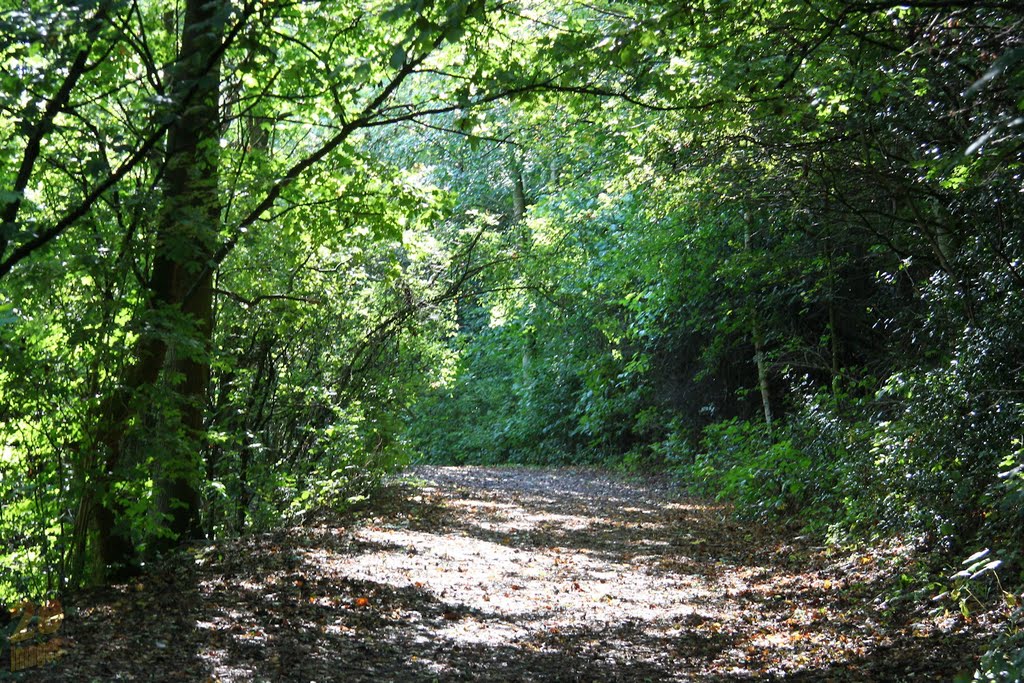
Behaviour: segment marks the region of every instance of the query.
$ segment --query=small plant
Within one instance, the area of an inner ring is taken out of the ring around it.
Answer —
[[[1024,614],[1018,609],[1016,622],[1011,631],[1006,632],[997,637],[988,650],[982,655],[978,667],[973,674],[964,674],[955,678],[955,683],[966,683],[970,681],[1015,682],[1024,680],[1024,633],[1021,629],[1021,623],[1024,619]]]
[[[1004,589],[997,570],[1004,566],[1002,559],[993,559],[991,551],[987,548],[972,555],[963,561],[964,568],[952,575],[953,583],[949,590],[936,597],[936,602],[947,598],[954,601],[963,617],[969,620],[976,611],[986,608],[991,601],[993,590],[997,591],[1000,607],[1009,613],[1003,630],[992,642],[986,652],[981,656],[978,668],[972,673],[963,673],[954,680],[958,683],[966,683],[970,681],[1024,681],[1024,608],[1022,604],[1022,596]]]

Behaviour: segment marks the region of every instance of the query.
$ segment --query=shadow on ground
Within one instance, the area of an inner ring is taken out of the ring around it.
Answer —
[[[254,681],[741,681],[746,680],[943,681],[969,666],[979,645],[959,621],[883,614],[873,602],[885,575],[873,556],[846,563],[764,529],[735,523],[720,506],[672,497],[667,487],[626,481],[596,471],[477,468],[424,468],[419,485],[395,484],[357,521],[326,523],[194,548],[129,585],[82,595],[71,601],[66,627],[68,653],[51,667],[15,676],[23,680]]]

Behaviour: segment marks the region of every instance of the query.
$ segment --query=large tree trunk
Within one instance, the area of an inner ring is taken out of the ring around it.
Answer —
[[[127,465],[125,435],[143,414],[138,393],[166,387],[168,407],[158,425],[169,432],[154,440],[161,450],[155,457],[160,514],[158,518],[169,533],[160,535],[163,546],[201,533],[199,515],[203,418],[209,381],[209,355],[212,332],[212,274],[208,267],[217,246],[221,210],[217,193],[219,158],[219,48],[229,5],[227,0],[186,0],[180,55],[175,66],[172,93],[181,106],[180,113],[168,133],[163,193],[150,286],[150,302],[154,322],[139,343],[136,361],[128,370],[118,392],[103,404],[97,442],[103,446],[104,462],[93,495],[98,550],[103,564],[116,573],[135,563],[137,553],[123,509],[114,490]]]
[[[88,530],[91,521],[96,526],[98,559],[110,577],[116,579],[132,573],[138,565],[136,549],[131,536],[130,522],[124,517],[125,505],[114,493],[115,484],[120,481],[130,463],[126,463],[126,436],[131,430],[130,424],[137,412],[136,392],[141,388],[156,385],[166,353],[166,344],[159,337],[144,337],[136,346],[134,362],[123,371],[120,386],[109,395],[100,406],[94,447],[101,456],[99,468],[83,492],[76,521],[76,554],[71,578],[75,581],[83,579]]]
[[[168,133],[166,180],[152,284],[156,307],[180,312],[192,343],[171,343],[170,385],[178,396],[181,434],[159,464],[160,510],[170,532],[169,541],[201,535],[199,485],[203,470],[200,458],[207,395],[210,378],[209,357],[213,327],[213,275],[209,265],[217,248],[221,210],[218,193],[220,119],[219,114],[219,61],[217,57],[228,7],[226,0],[188,0],[174,85],[178,98],[188,98],[190,102]]]

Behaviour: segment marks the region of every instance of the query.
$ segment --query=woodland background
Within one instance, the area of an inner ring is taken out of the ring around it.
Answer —
[[[926,600],[947,582],[965,611],[974,601],[1002,600],[1020,612],[1013,588],[1024,580],[1024,180],[1024,13],[1015,2],[766,0],[672,2],[499,0],[315,2],[308,0],[83,0],[69,3],[0,1],[0,601],[48,595],[125,576],[187,539],[237,536],[360,499],[387,473],[412,460],[451,463],[596,464],[675,473],[684,487],[733,501],[739,514],[797,526],[839,545],[900,536],[938,559],[906,581],[909,599]],[[1020,655],[1021,635],[1011,621],[989,660]]]

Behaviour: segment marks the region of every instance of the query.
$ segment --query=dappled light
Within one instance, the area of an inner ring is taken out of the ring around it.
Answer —
[[[1012,0],[558,0],[0,0],[0,669],[72,680],[765,680],[1024,680],[1024,3]]]
[[[910,624],[863,598],[879,590],[874,562],[824,554],[823,550],[765,528],[733,522],[721,506],[675,497],[654,482],[630,481],[593,470],[423,467],[416,470],[411,484],[393,483],[356,524],[319,523],[221,544],[193,546],[185,556],[126,586],[98,595],[75,613],[69,631],[74,653],[41,680],[95,676],[115,668],[132,676],[224,681],[553,680],[744,680],[783,675],[840,681],[933,680],[954,674],[976,643],[956,620]]]

